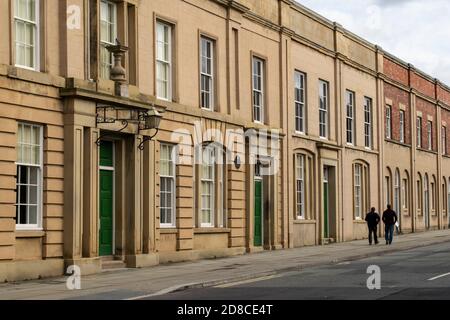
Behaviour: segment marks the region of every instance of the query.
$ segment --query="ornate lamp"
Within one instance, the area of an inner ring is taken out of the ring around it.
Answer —
[[[153,106],[153,108],[144,114],[143,117],[144,126],[141,130],[146,130],[155,129],[155,133],[151,136],[144,136],[143,141],[139,144],[138,148],[141,150],[145,149],[144,148],[144,143],[147,141],[153,140],[151,139],[156,136],[159,130],[160,123],[162,118],[162,116]]]

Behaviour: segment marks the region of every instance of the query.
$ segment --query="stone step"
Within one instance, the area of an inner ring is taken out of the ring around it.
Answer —
[[[104,270],[117,269],[121,269],[126,268],[126,265],[124,261],[120,260],[110,260],[104,261],[103,259],[102,264],[102,269]]]
[[[337,241],[333,238],[324,238],[321,240],[321,244],[324,245],[335,243]]]

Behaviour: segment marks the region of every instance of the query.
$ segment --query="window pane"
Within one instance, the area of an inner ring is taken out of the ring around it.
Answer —
[[[37,206],[33,205],[32,205],[28,207],[29,212],[28,213],[28,224],[36,225],[38,221],[37,216]]]
[[[27,224],[27,207],[25,206],[19,206],[19,213],[18,224]]]

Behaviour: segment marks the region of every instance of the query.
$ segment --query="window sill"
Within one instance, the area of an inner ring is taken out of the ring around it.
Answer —
[[[171,234],[178,233],[178,229],[173,227],[162,227],[158,230],[160,230],[160,234]]]
[[[354,219],[353,222],[355,223],[362,224],[366,224],[366,221],[362,219]]]
[[[25,67],[13,66],[11,65],[7,67],[7,76],[10,78],[27,81],[39,84],[47,85],[51,85],[56,87],[63,88],[65,85],[65,80],[63,77],[52,75],[32,69],[24,68]]]
[[[16,238],[41,238],[45,236],[45,232],[44,231],[32,230],[16,230],[15,234]]]
[[[315,224],[316,222],[316,220],[299,219],[298,219],[296,219],[292,222],[295,224]]]
[[[201,228],[194,228],[194,234],[205,234],[224,233],[230,233],[232,229],[228,228],[219,228],[207,227],[203,227]]]

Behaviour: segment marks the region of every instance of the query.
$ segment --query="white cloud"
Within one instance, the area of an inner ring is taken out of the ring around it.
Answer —
[[[330,20],[338,22],[346,28],[371,42],[380,46],[385,50],[412,64],[416,67],[450,85],[450,18],[450,0],[444,0],[310,0],[296,0],[301,4],[317,12]]]

